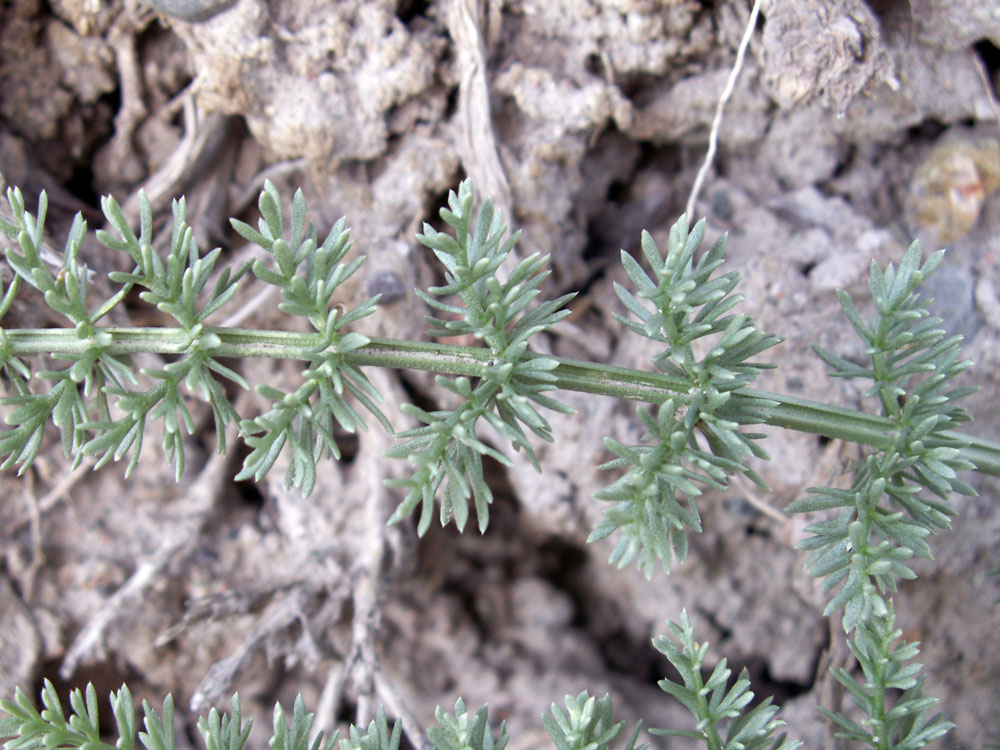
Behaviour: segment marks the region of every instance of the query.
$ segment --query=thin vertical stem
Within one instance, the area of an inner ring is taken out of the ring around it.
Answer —
[[[689,221],[693,221],[696,200],[713,162],[717,150],[719,133],[725,107],[732,94],[744,61],[746,50],[753,32],[755,28],[761,5],[761,0],[755,0],[751,13],[737,52],[737,57],[717,106],[710,131],[708,149],[704,160],[698,172],[686,206],[686,214]]]

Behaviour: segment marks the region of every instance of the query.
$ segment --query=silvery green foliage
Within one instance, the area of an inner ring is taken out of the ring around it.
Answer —
[[[123,457],[131,448],[132,456],[126,475],[137,465],[147,418],[163,419],[163,448],[169,462],[173,463],[178,481],[184,469],[184,431],[191,435],[196,428],[179,389],[182,383],[188,390],[199,391],[212,407],[219,452],[225,452],[224,426],[239,418],[216,375],[247,388],[246,380],[213,357],[212,350],[221,343],[217,335],[205,329],[205,320],[232,298],[248,264],[234,272],[224,268],[208,298],[203,300],[203,294],[222,249],[216,248],[202,258],[186,220],[185,199],[174,201],[170,250],[165,263],[153,248],[153,222],[150,204],[143,193],[139,193],[140,235],[136,238],[117,203],[111,198],[102,199],[102,209],[119,236],[100,230],[96,238],[107,247],[129,253],[136,265],[131,273],[111,272],[108,278],[122,286],[116,297],[139,287],[141,299],[174,318],[188,340],[181,357],[160,369],[144,368],[140,372],[157,382],[152,388],[134,388],[127,362],[110,358],[119,364],[118,372],[127,376],[116,378],[112,372],[96,372],[103,384],[95,399],[100,418],[80,424],[78,429],[95,433],[78,454],[102,454],[97,466]],[[118,420],[112,417],[109,400],[127,416]],[[67,430],[56,417],[65,441]]]
[[[398,718],[390,731],[384,710],[380,705],[375,717],[369,724],[366,731],[352,725],[349,731],[349,739],[340,739],[339,744],[339,750],[399,750],[402,726]]]
[[[284,227],[279,193],[268,181],[258,203],[261,214],[258,231],[238,220],[230,220],[234,229],[247,240],[257,244],[273,256],[273,266],[256,260],[251,267],[256,278],[280,288],[283,300],[278,309],[287,314],[305,317],[321,339],[307,354],[308,366],[303,373],[303,384],[287,393],[265,384],[257,386],[258,392],[275,404],[267,414],[239,423],[246,442],[252,449],[236,479],[253,478],[258,481],[268,472],[286,443],[291,449],[291,459],[285,480],[286,487],[297,486],[308,496],[315,483],[317,462],[327,455],[340,459],[340,451],[333,433],[334,422],[351,434],[366,425],[346,396],[350,395],[391,431],[391,426],[376,404],[382,399],[362,371],[344,360],[345,355],[370,343],[361,333],[344,331],[345,327],[375,311],[379,297],[370,298],[350,310],[332,302],[338,287],[358,270],[365,259],[361,256],[347,265],[340,263],[350,250],[349,231],[342,217],[319,246],[315,224],[306,225],[306,205],[301,189],[294,194],[290,227]]]
[[[631,398],[655,404],[637,412],[646,433],[637,446],[605,440],[617,458],[601,467],[625,472],[597,496],[612,503],[590,540],[622,532],[611,560],[622,566],[635,559],[645,575],[686,555],[688,529],[701,530],[695,498],[704,486],[722,489],[737,471],[762,484],[745,460],[766,455],[746,426],[764,421],[870,445],[848,489],[816,488],[789,508],[794,512],[839,510],[839,516],[809,526],[810,568],[833,594],[826,614],[839,611],[866,680],[863,684],[842,669],[834,673],[867,717],[859,721],[824,710],[853,739],[883,749],[916,750],[949,730],[951,723],[927,716],[933,700],[922,695],[915,644],[897,645],[891,596],[898,578],[913,578],[910,557],[931,557],[926,537],[950,526],[949,493],[975,494],[956,472],[979,466],[1000,475],[1000,446],[964,438],[952,429],[970,418],[956,402],[974,389],[950,384],[970,363],[960,359],[959,337],[947,337],[916,293],[921,282],[942,263],[938,252],[924,262],[915,242],[897,268],[872,265],[869,282],[877,313],[866,323],[846,293],[839,293],[843,311],[866,345],[867,363],[857,363],[817,349],[837,377],[870,378],[883,416],[868,415],[747,389],[764,364],[751,359],[779,341],[757,330],[748,316],[734,313],[738,272],[714,275],[723,262],[725,237],[696,259],[705,223],[689,229],[684,217],[671,229],[665,258],[646,232],[641,243],[652,277],[626,252],[621,259],[638,293],[615,287],[631,318],[618,318],[627,328],[662,345],[654,374],[532,354],[527,340],[564,318],[569,295],[535,305],[547,260],[533,256],[520,262],[504,282],[498,272],[516,243],[488,200],[474,217],[472,187],[464,181],[441,214],[455,236],[426,227],[420,239],[444,263],[446,284],[420,296],[435,312],[431,332],[438,337],[464,336],[483,342],[478,348],[369,339],[345,327],[374,311],[376,297],[349,310],[333,297],[362,261],[342,263],[351,244],[342,219],[320,245],[299,191],[286,228],[277,191],[269,182],[261,194],[259,231],[234,220],[235,231],[263,248],[269,260],[215,272],[219,249],[201,254],[186,223],[184,199],[174,202],[169,254],[162,260],[154,250],[150,202],[140,193],[140,231],[136,237],[113,198],[101,202],[114,233],[98,231],[99,241],[132,257],[134,270],[108,274],[118,290],[95,305],[88,300],[89,270],[78,261],[86,222],[74,220],[57,273],[42,240],[47,205],[42,194],[37,218],[26,211],[19,190],[7,191],[14,221],[0,220],[0,233],[17,242],[4,253],[16,277],[0,294],[0,319],[10,309],[20,285],[33,286],[71,329],[0,330],[0,404],[11,408],[0,436],[0,469],[26,469],[39,453],[48,419],[58,428],[66,457],[98,456],[97,465],[131,454],[127,473],[135,468],[148,419],[163,421],[163,449],[179,475],[184,465],[184,433],[195,429],[181,389],[200,392],[214,412],[220,452],[226,424],[236,422],[251,451],[239,476],[261,479],[285,447],[292,453],[285,483],[312,490],[320,458],[339,455],[332,425],[351,431],[365,425],[353,404],[361,404],[389,429],[361,365],[419,368],[459,374],[437,381],[463,399],[457,409],[430,413],[410,406],[406,412],[421,422],[390,455],[408,457],[415,468],[410,478],[391,483],[409,491],[392,519],[401,520],[421,504],[419,531],[426,531],[440,490],[440,521],[466,525],[471,500],[484,530],[492,497],[483,477],[483,456],[510,463],[477,432],[481,419],[538,467],[528,433],[551,441],[551,428],[538,409],[568,410],[545,392],[559,388]],[[752,697],[744,674],[730,687],[724,660],[704,683],[700,673],[707,647],[696,643],[685,615],[654,643],[681,672],[683,683],[660,682],[698,718],[695,731],[652,731],[700,738],[712,749],[796,748],[797,744],[771,735],[781,725],[769,700],[746,712]],[[79,747],[101,750],[94,688],[71,694],[72,716],[65,716],[53,687],[46,682],[39,713],[21,691],[1,705],[8,749]],[[282,290],[281,311],[306,318],[313,332],[233,330],[207,324],[251,268],[257,278]],[[219,360],[254,355],[307,361],[302,384],[287,393],[259,385],[274,407],[256,419],[240,419],[228,399],[224,381],[246,388],[244,378]],[[610,701],[581,694],[543,720],[559,750],[607,750],[622,726],[611,721]],[[485,707],[471,717],[460,699],[427,735],[438,750],[504,750],[506,731],[494,741]],[[133,290],[177,324],[168,328],[115,328],[100,321]],[[241,750],[248,737],[234,696],[232,718],[213,711],[198,723],[209,750]],[[307,743],[312,719],[298,699],[290,728],[277,705],[272,750],[330,750],[334,741]],[[355,727],[340,750],[399,750],[399,725],[390,734],[382,712],[364,733]],[[147,704],[140,742],[149,750],[172,750],[172,702],[168,695],[161,718]],[[121,748],[133,748],[136,722],[125,686],[111,698]],[[140,370],[154,385],[139,388],[130,356],[139,351],[173,356],[163,368]],[[61,369],[32,369],[25,358],[42,353],[67,364]],[[890,709],[886,691],[903,691]]]
[[[506,730],[506,723],[502,722],[495,740],[488,719],[488,707],[484,706],[471,716],[466,709],[463,699],[459,698],[455,704],[454,714],[447,712],[438,706],[434,714],[439,726],[428,728],[427,736],[435,750],[504,750],[509,739]]]
[[[904,255],[897,270],[891,263],[883,270],[873,260],[868,281],[877,311],[866,323],[846,292],[838,293],[843,311],[866,346],[867,362],[861,365],[816,348],[836,377],[872,379],[873,384],[865,396],[879,398],[883,416],[890,420],[892,440],[889,448],[869,452],[857,465],[850,488],[811,487],[809,496],[788,506],[791,513],[840,509],[839,516],[813,524],[805,530],[813,535],[798,546],[810,551],[808,562],[811,574],[822,579],[824,591],[837,591],[826,606],[826,615],[842,610],[844,630],[856,632],[850,646],[867,677],[863,687],[841,668],[833,674],[851,692],[856,704],[866,712],[866,730],[845,716],[821,709],[849,732],[845,736],[883,748],[918,749],[949,730],[952,724],[926,716],[935,699],[921,696],[918,664],[902,665],[918,653],[914,644],[889,649],[900,633],[895,630],[891,595],[899,580],[917,577],[908,562],[914,557],[932,558],[927,536],[951,526],[949,517],[956,513],[947,502],[952,491],[973,496],[975,491],[956,474],[976,467],[959,453],[965,443],[949,430],[971,418],[956,402],[976,390],[971,387],[954,387],[950,381],[972,364],[961,359],[960,336],[948,337],[917,292],[919,285],[940,266],[945,251],[934,253],[922,264],[921,246],[915,241]],[[885,708],[885,689],[896,688],[906,691],[891,712]]]
[[[126,476],[136,467],[149,420],[163,423],[163,449],[179,480],[184,468],[184,433],[193,434],[195,425],[183,392],[197,392],[212,406],[219,453],[225,453],[225,426],[236,421],[251,451],[238,478],[262,478],[285,447],[292,453],[285,484],[299,486],[307,495],[315,483],[316,463],[326,455],[340,456],[333,434],[334,422],[349,433],[365,426],[352,401],[370,411],[388,429],[392,428],[378,408],[379,395],[359,368],[344,357],[369,343],[367,337],[344,328],[375,311],[377,297],[349,309],[331,302],[339,286],[358,270],[364,258],[341,264],[351,245],[343,218],[319,245],[314,223],[306,223],[306,206],[301,190],[293,198],[290,225],[285,228],[278,191],[269,181],[261,194],[259,231],[233,219],[235,231],[263,248],[272,260],[216,271],[220,248],[203,256],[186,221],[185,200],[174,201],[170,248],[165,260],[153,249],[154,225],[149,199],[139,192],[140,235],[136,236],[114,198],[102,199],[104,213],[115,233],[99,230],[96,238],[107,247],[127,253],[136,265],[131,272],[112,272],[107,276],[120,287],[110,298],[92,307],[88,302],[88,270],[77,261],[87,223],[77,216],[67,240],[62,269],[54,275],[42,258],[42,237],[47,203],[43,192],[37,218],[26,211],[20,191],[11,188],[7,195],[16,224],[0,221],[0,232],[18,242],[19,249],[7,248],[6,258],[17,276],[0,298],[0,317],[8,311],[19,286],[24,282],[43,292],[47,306],[69,320],[82,353],[53,353],[53,358],[70,362],[64,369],[33,371],[23,359],[13,355],[6,333],[0,328],[0,369],[14,392],[0,402],[15,407],[5,420],[13,428],[0,433],[0,468],[20,467],[23,472],[38,454],[49,419],[60,431],[64,453],[78,464],[88,453],[99,456],[96,466],[131,455]],[[227,330],[211,327],[206,320],[234,297],[238,284],[250,269],[259,280],[282,289],[281,311],[306,318],[316,334],[298,355],[308,362],[302,384],[288,394],[263,384],[257,390],[275,404],[269,412],[254,419],[240,419],[228,397],[224,380],[248,389],[245,379],[219,360]],[[97,325],[133,289],[142,290],[138,297],[174,319],[176,327],[165,331],[161,350],[177,356],[162,368],[139,369],[154,385],[140,388],[126,347],[131,332]],[[46,382],[44,392],[33,392],[31,383]]]
[[[744,463],[749,456],[769,458],[757,442],[763,435],[742,430],[744,426],[765,421],[769,400],[740,393],[762,369],[774,367],[751,359],[781,340],[758,330],[746,314],[729,314],[744,297],[732,293],[741,278],[736,271],[714,276],[724,261],[725,235],[695,261],[706,230],[702,219],[689,234],[685,216],[671,227],[665,258],[648,232],[642,234],[641,247],[653,274],[652,279],[632,256],[622,250],[622,264],[638,290],[638,296],[616,283],[616,293],[633,318],[615,316],[629,329],[664,346],[653,359],[654,366],[676,382],[654,416],[643,406],[637,412],[646,431],[639,445],[629,446],[607,437],[604,445],[619,457],[598,468],[628,471],[595,497],[614,503],[588,540],[600,540],[617,531],[621,534],[610,560],[621,568],[634,559],[648,579],[659,563],[668,573],[672,555],[682,562],[687,554],[687,529],[701,531],[700,517],[693,498],[701,494],[700,485],[724,490],[728,475],[741,472],[766,489],[763,480]],[[703,355],[699,357],[693,342],[711,336]]]
[[[53,353],[54,358],[69,362],[67,368],[34,372],[24,361],[11,355],[0,334],[0,369],[10,380],[14,395],[3,398],[3,404],[17,407],[5,418],[14,427],[0,434],[0,456],[3,469],[18,465],[23,472],[38,454],[48,419],[60,430],[64,454],[79,463],[86,454],[100,455],[97,466],[132,452],[126,475],[136,467],[148,418],[163,420],[163,450],[180,478],[184,465],[183,431],[194,431],[193,420],[178,390],[181,384],[200,392],[211,405],[216,423],[220,451],[224,448],[224,426],[237,417],[216,375],[246,388],[243,378],[212,356],[220,339],[205,329],[204,320],[230,299],[247,266],[234,272],[224,269],[210,293],[204,292],[221,250],[217,249],[202,257],[185,222],[185,200],[173,201],[173,227],[169,257],[164,263],[152,249],[152,210],[144,194],[139,195],[141,231],[138,238],[129,227],[119,206],[111,197],[101,201],[106,216],[120,237],[101,231],[96,235],[105,246],[127,252],[137,264],[133,272],[108,275],[121,289],[91,311],[88,301],[88,270],[77,262],[87,223],[76,216],[65,247],[63,267],[55,276],[40,256],[47,201],[42,194],[37,219],[25,210],[20,190],[10,189],[7,196],[17,225],[0,222],[0,232],[17,240],[21,252],[8,248],[5,255],[17,277],[6,297],[22,281],[43,292],[47,306],[67,319],[80,342],[87,344],[82,353]],[[113,337],[96,324],[135,287],[143,289],[139,296],[176,320],[181,357],[161,369],[142,369],[156,384],[150,388],[138,388],[129,356],[109,352]],[[31,392],[32,380],[49,383],[44,393]],[[112,405],[124,414],[113,418]],[[10,302],[0,305],[0,313],[6,312]]]
[[[655,638],[653,644],[680,673],[681,683],[665,678],[658,683],[661,689],[673,696],[690,711],[696,722],[695,730],[673,730],[651,729],[653,735],[689,737],[704,742],[708,750],[796,750],[803,743],[773,735],[786,723],[775,717],[779,709],[767,698],[752,709],[746,710],[754,697],[745,668],[732,686],[727,686],[731,673],[724,658],[718,663],[707,680],[703,678],[702,670],[708,649],[708,643],[697,644],[687,613],[683,610],[679,623],[667,622],[669,634]]]
[[[489,363],[475,384],[465,376],[449,379],[438,375],[437,382],[464,401],[457,409],[429,412],[409,404],[402,409],[424,425],[399,435],[406,440],[386,455],[408,458],[415,468],[411,477],[386,483],[408,491],[391,520],[399,521],[421,506],[418,533],[423,534],[430,525],[435,498],[444,486],[440,500],[440,520],[443,526],[453,520],[463,530],[469,514],[469,500],[474,505],[480,531],[486,530],[492,494],[483,477],[483,456],[510,466],[510,459],[486,443],[477,430],[482,419],[502,438],[524,453],[535,468],[541,471],[525,429],[551,443],[551,426],[535,407],[570,413],[569,408],[544,393],[554,389],[556,360],[529,354],[528,338],[551,327],[570,313],[562,308],[575,295],[567,295],[532,306],[549,271],[544,270],[549,258],[533,255],[520,261],[504,282],[497,273],[517,243],[519,232],[505,238],[506,226],[490,200],[484,202],[477,215],[473,217],[473,189],[468,179],[448,196],[448,208],[441,210],[441,218],[455,231],[453,236],[425,224],[418,241],[430,248],[445,267],[446,284],[417,294],[441,317],[430,317],[431,333],[435,337],[473,336],[489,349]]]
[[[863,743],[877,749],[918,750],[951,730],[956,726],[939,715],[930,716],[929,711],[937,702],[936,698],[923,695],[923,677],[919,673],[923,665],[911,662],[919,654],[918,643],[898,642],[903,632],[896,628],[891,601],[885,615],[872,617],[856,625],[853,638],[848,644],[862,669],[864,680],[860,681],[845,669],[838,667],[832,670],[834,677],[845,687],[854,703],[865,715],[860,724],[842,714],[820,707],[820,711],[844,731],[835,733],[837,737]]]
[[[319,732],[313,741],[309,743],[309,737],[315,715],[306,712],[304,699],[299,694],[294,701],[292,722],[290,726],[286,721],[281,703],[277,703],[274,711],[273,734],[268,743],[271,750],[334,750],[336,739],[336,734],[324,743],[323,733]],[[215,750],[209,746],[208,750]]]
[[[199,717],[197,727],[205,743],[207,750],[242,750],[248,739],[253,723],[251,718],[244,726],[242,722],[241,708],[238,694],[234,694],[232,701],[232,714],[221,714],[213,707],[207,716]],[[279,704],[275,711],[281,710]]]
[[[174,750],[174,709],[172,695],[164,699],[161,716],[143,700],[144,730],[137,733],[132,695],[126,685],[109,696],[117,734],[114,745],[101,740],[97,694],[92,684],[88,684],[85,694],[77,688],[70,693],[71,714],[67,716],[54,686],[46,679],[41,695],[43,711],[37,711],[25,693],[18,688],[14,701],[0,699],[0,710],[9,716],[0,720],[0,737],[13,737],[4,744],[4,750],[51,750],[77,748],[84,750],[135,750],[137,736],[141,746],[147,750]],[[334,750],[336,736],[324,742],[322,731],[310,744],[309,737],[313,722],[313,714],[307,713],[301,694],[295,701],[291,725],[287,723],[282,705],[276,704],[274,712],[274,732],[268,744],[272,750]],[[239,696],[233,695],[231,714],[220,714],[214,707],[196,723],[207,750],[242,750],[247,743],[253,721],[243,724]],[[365,750],[398,750],[398,726],[393,735],[396,745],[364,745]],[[357,734],[356,728],[351,727],[352,737]]]
[[[917,655],[916,644],[900,643],[890,604],[888,615],[857,625],[850,648],[859,660],[865,679],[862,683],[845,669],[834,669],[834,675],[869,717],[860,723],[825,709],[819,709],[844,731],[838,736],[868,744],[877,749],[918,750],[953,728],[951,723],[926,714],[936,701],[923,695],[919,664],[908,663]],[[677,670],[681,680],[662,679],[658,685],[687,708],[695,719],[695,730],[651,729],[653,735],[690,737],[704,743],[709,750],[795,750],[802,744],[777,733],[784,725],[769,698],[748,709],[754,697],[745,669],[730,686],[731,671],[723,658],[705,680],[704,674],[708,643],[697,643],[686,612],[682,612],[679,623],[667,622],[668,634],[654,638],[653,644]],[[100,738],[96,692],[92,686],[70,693],[72,714],[66,715],[53,685],[46,680],[41,695],[43,711],[36,710],[23,690],[18,689],[14,700],[0,700],[0,737],[10,737],[3,750],[135,750],[136,725],[132,697],[126,685],[109,696],[118,736],[113,746]],[[609,750],[625,724],[614,721],[610,696],[596,699],[585,692],[565,698],[565,710],[554,704],[542,721],[557,750]],[[496,737],[489,723],[487,706],[470,715],[460,697],[452,714],[439,707],[434,712],[438,725],[427,730],[427,739],[434,750],[504,750],[509,739],[503,722]],[[322,733],[309,742],[313,718],[298,695],[290,725],[280,704],[275,706],[271,750],[333,750],[338,736],[324,741]],[[244,750],[253,722],[242,723],[239,696],[233,695],[231,714],[221,714],[214,708],[196,723],[208,750]],[[339,740],[339,750],[399,750],[402,726],[397,719],[391,730],[381,707],[366,731],[351,725],[348,738]],[[174,708],[170,695],[163,701],[162,716],[143,701],[144,731],[137,732],[140,745],[147,750],[173,750]],[[621,750],[645,750],[647,744],[636,745],[641,726],[640,721]]]
[[[53,684],[45,679],[41,695],[43,709],[40,713],[20,687],[16,692],[15,700],[0,699],[0,710],[9,715],[0,721],[0,737],[14,737],[4,744],[5,750],[40,750],[44,748],[82,748],[86,750],[133,750],[136,746],[136,725],[132,695],[126,685],[109,696],[118,736],[116,745],[105,744],[100,737],[99,714],[97,695],[92,684],[88,684],[85,693],[77,688],[70,693],[71,714],[66,714]],[[141,746],[147,750],[174,750],[173,727],[174,710],[172,698],[169,694],[163,701],[162,717],[144,700],[143,705],[145,731],[139,731],[138,738]],[[230,750],[240,750],[241,744]]]
[[[885,593],[896,590],[896,579],[916,577],[906,561],[913,557],[932,557],[925,538],[939,529],[950,529],[950,517],[956,513],[947,502],[952,491],[974,496],[975,491],[956,474],[975,467],[959,454],[964,442],[948,431],[971,418],[956,402],[976,390],[971,387],[954,387],[950,381],[972,364],[960,358],[960,336],[947,336],[916,291],[922,281],[941,265],[943,250],[931,255],[923,265],[920,244],[915,242],[906,252],[897,271],[891,263],[884,271],[873,260],[868,281],[877,310],[871,322],[865,323],[847,293],[839,292],[843,311],[867,347],[868,363],[859,364],[816,349],[836,377],[872,379],[873,383],[866,397],[878,396],[883,415],[892,422],[892,447],[870,453],[858,466],[850,489],[810,488],[810,496],[789,506],[791,512],[843,509],[837,518],[817,523],[807,529],[813,536],[798,546],[811,551],[808,562],[813,575],[824,579],[824,590],[840,588],[826,607],[826,615],[843,608],[845,630],[872,616],[886,617]]]
[[[555,702],[551,706],[551,715],[543,715],[542,723],[558,750],[610,750],[611,742],[618,736],[625,724],[624,720],[614,723],[611,698],[606,694],[598,700],[584,691],[577,696],[566,695],[564,701],[566,708],[565,713]],[[635,746],[641,727],[640,721],[624,746],[624,750],[645,750],[649,743]]]

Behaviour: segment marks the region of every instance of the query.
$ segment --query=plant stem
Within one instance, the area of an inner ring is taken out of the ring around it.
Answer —
[[[768,424],[885,449],[892,448],[894,424],[890,419],[845,408],[744,387],[734,394],[734,398],[765,399],[776,403],[760,407]],[[559,365],[553,370],[555,388],[658,404],[670,397],[684,403],[688,386],[683,380],[659,373],[553,356]],[[367,345],[343,355],[346,362],[353,365],[412,369],[478,378],[490,363],[489,349],[390,339],[373,338]],[[240,359],[251,357],[306,360],[323,343],[319,334],[205,326],[204,333],[216,334],[222,343],[210,351],[211,356]],[[100,327],[94,330],[110,335],[112,341],[103,351],[118,356],[142,353],[183,354],[191,344],[189,334],[180,328]],[[98,345],[94,338],[80,338],[72,329],[0,329],[0,343],[5,342],[10,355],[17,356],[60,353],[81,356]],[[967,443],[961,453],[983,473],[1000,477],[1000,444],[954,432],[944,433]]]

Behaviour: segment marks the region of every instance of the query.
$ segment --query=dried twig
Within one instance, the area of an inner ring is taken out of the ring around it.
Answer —
[[[480,27],[479,0],[451,0],[447,5],[447,28],[455,44],[458,67],[461,74],[458,103],[458,138],[460,154],[466,171],[483,193],[492,196],[504,216],[511,217],[511,189],[500,160],[493,130],[489,101],[489,90],[486,75],[486,64]]]
[[[164,538],[157,550],[139,565],[130,577],[89,621],[67,650],[60,669],[62,679],[69,679],[80,664],[88,660],[101,651],[106,630],[138,596],[151,585],[163,579],[163,571],[177,555],[193,546],[218,494],[219,483],[227,480],[229,460],[225,456],[215,455],[207,464],[189,492],[191,510],[183,522]],[[235,425],[230,425],[227,436],[227,442],[235,441]]]
[[[96,459],[88,458],[82,461],[78,467],[61,478],[58,483],[39,499],[37,504],[39,512],[44,514],[59,502],[67,497],[69,493],[81,479],[91,472]],[[19,527],[29,519],[25,517],[15,522],[15,527]]]

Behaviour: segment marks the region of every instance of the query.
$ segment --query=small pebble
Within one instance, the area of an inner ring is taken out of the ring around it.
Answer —
[[[922,285],[919,291],[923,300],[933,299],[930,309],[931,314],[941,318],[943,322],[942,328],[950,335],[962,335],[966,341],[972,341],[979,327],[981,320],[977,313],[974,302],[974,290],[975,280],[970,270],[957,265],[954,258],[946,258],[945,262]]]
[[[369,278],[367,285],[367,292],[369,296],[381,295],[379,305],[392,305],[405,297],[407,291],[405,286],[396,274],[388,270],[375,271]]]
[[[159,12],[177,19],[191,23],[203,22],[234,5],[237,0],[142,0]]]
[[[984,200],[1000,187],[1000,142],[994,139],[955,138],[944,142],[935,147],[925,162],[919,166],[912,177],[907,198],[907,209],[912,221],[921,234],[929,232],[931,243],[952,243],[964,237],[978,220]]]

